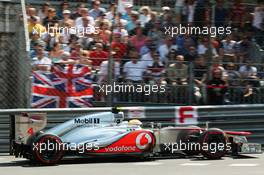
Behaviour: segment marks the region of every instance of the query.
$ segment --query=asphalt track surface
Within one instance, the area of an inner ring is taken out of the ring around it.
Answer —
[[[61,162],[61,164],[53,166],[42,166],[31,164],[26,159],[16,159],[11,156],[0,156],[0,174],[3,175],[75,175],[79,174],[92,175],[264,175],[264,154],[260,155],[253,155],[236,158],[226,157],[221,160],[206,160],[199,158],[189,158],[167,159],[162,159],[151,161],[142,161],[123,159],[112,159],[84,160],[65,160]]]

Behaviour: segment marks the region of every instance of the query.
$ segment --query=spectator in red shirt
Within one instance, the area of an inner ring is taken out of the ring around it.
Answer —
[[[112,49],[116,54],[116,58],[123,59],[127,52],[127,46],[126,44],[122,42],[121,37],[121,33],[119,32],[115,32],[117,33],[114,33],[113,41],[111,45]],[[122,61],[120,60],[115,60],[118,61]]]
[[[140,51],[140,49],[144,46],[147,39],[148,38],[144,35],[143,34],[143,29],[139,26],[138,26],[135,31],[136,31],[136,35],[132,36],[130,40],[130,43],[136,48],[139,53]]]
[[[81,46],[78,42],[74,42],[74,40],[70,45],[71,50],[71,54],[70,58],[73,60],[79,60],[81,56],[81,50],[82,50]]]
[[[109,53],[103,50],[103,44],[101,43],[96,43],[95,46],[95,50],[90,52],[90,59],[92,62],[92,64],[93,68],[97,69],[101,64],[102,62],[107,60],[109,55]]]

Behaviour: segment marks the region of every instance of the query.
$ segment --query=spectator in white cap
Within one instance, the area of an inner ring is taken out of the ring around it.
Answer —
[[[141,27],[145,27],[145,24],[149,22],[151,18],[150,15],[151,11],[149,7],[148,6],[144,6],[140,8],[140,13],[139,20],[141,24]]]
[[[122,19],[129,21],[131,21],[131,16],[130,18],[132,11],[133,5],[131,4],[126,4],[125,7],[125,13],[122,14]]]
[[[166,6],[165,6],[163,7],[162,8],[162,13],[160,17],[160,19],[162,22],[162,24],[167,17],[168,16],[172,15],[171,14],[171,10],[170,7]]]
[[[129,3],[125,5],[125,8],[132,8],[133,6],[133,5]]]
[[[69,10],[64,10],[63,13],[63,18],[64,19],[60,20],[59,25],[61,27],[65,27],[66,23],[70,25],[70,27],[73,27],[74,26],[74,22],[71,18],[70,20],[71,11]]]
[[[71,14],[71,11],[69,10],[65,10],[64,9],[63,14]]]
[[[64,18],[63,17],[63,13],[64,11],[69,9],[69,3],[65,1],[61,3],[58,11],[57,12],[57,17],[60,19]]]
[[[167,12],[171,10],[170,7],[166,6],[164,6],[163,8],[162,6],[162,11],[165,12]]]
[[[127,32],[128,30],[129,35],[131,35],[135,34],[135,29],[138,27],[140,27],[140,23],[138,19],[139,17],[139,13],[136,11],[132,11],[130,17],[131,20],[129,21],[128,22],[126,26]]]

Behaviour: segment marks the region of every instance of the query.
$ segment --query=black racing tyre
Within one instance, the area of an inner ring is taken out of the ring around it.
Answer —
[[[205,157],[209,159],[221,159],[226,154],[227,138],[225,134],[222,130],[215,128],[211,128],[213,129],[209,129],[203,133],[202,134],[200,138],[201,150],[201,154]]]
[[[34,140],[32,147],[32,154],[34,158],[35,161],[43,165],[53,165],[58,163],[62,158],[64,154],[63,146],[62,142],[60,138],[54,135],[48,134],[44,135],[41,135]]]
[[[200,150],[196,143],[199,141],[200,132],[201,128],[196,126],[189,126],[190,128],[194,128],[189,130],[183,130],[180,134],[179,132],[178,140],[176,141],[177,143],[181,142],[181,144],[182,144],[189,145],[185,147],[187,148],[181,151],[185,154],[185,155],[190,156],[198,155],[200,152]]]

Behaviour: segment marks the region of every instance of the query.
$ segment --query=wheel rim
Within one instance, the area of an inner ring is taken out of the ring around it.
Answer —
[[[63,146],[62,142],[58,137],[54,136],[47,135],[42,137],[36,142],[37,148],[38,149],[33,150],[35,154],[36,160],[37,160],[44,164],[52,164],[56,163],[60,160],[63,155]],[[45,145],[47,146],[44,146]]]
[[[202,142],[204,144],[206,143],[208,146],[208,150],[203,150],[202,148],[202,152],[206,157],[215,158],[219,158],[223,157],[226,153],[226,139],[223,133],[219,131],[210,131],[206,133]],[[219,149],[219,145],[221,144],[223,145],[223,149],[221,150]],[[214,149],[211,148],[211,145],[215,145]]]

